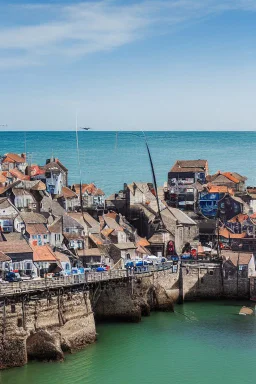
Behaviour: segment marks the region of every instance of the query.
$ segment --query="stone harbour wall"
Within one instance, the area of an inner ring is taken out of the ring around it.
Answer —
[[[0,369],[24,365],[29,360],[34,359],[48,361],[54,360],[58,361],[63,360],[65,352],[72,352],[83,348],[96,341],[96,332],[95,321],[122,321],[139,322],[142,316],[149,316],[151,311],[173,311],[175,303],[191,300],[206,299],[231,298],[241,297],[248,298],[249,294],[249,279],[243,276],[238,272],[223,274],[221,263],[196,263],[188,264],[184,263],[175,274],[170,269],[106,281],[93,282],[88,292],[83,285],[75,287],[76,291],[57,289],[51,291],[29,296],[15,295],[10,299],[0,302]]]
[[[0,336],[2,339],[0,345],[0,369],[16,366],[21,366],[27,363],[29,359],[46,360],[62,360],[66,351],[72,352],[82,348],[96,340],[96,331],[94,317],[91,307],[89,296],[86,292],[78,292],[80,293],[60,294],[43,299],[33,300],[15,303],[8,303],[8,301],[1,307]]]
[[[156,310],[173,311],[173,307],[179,296],[179,277],[178,273],[174,273],[170,270],[164,270],[166,271],[153,272],[147,276],[137,275],[132,279],[109,283],[106,287],[103,286],[95,307],[95,316],[97,320],[113,320],[137,322],[140,321],[143,315],[149,315],[151,310]]]

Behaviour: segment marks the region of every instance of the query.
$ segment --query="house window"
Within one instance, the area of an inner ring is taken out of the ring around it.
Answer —
[[[33,240],[37,239],[37,235],[32,235],[32,239],[35,239]]]
[[[211,269],[209,272],[210,275],[213,275],[213,271]]]
[[[46,239],[48,238],[48,235],[43,235],[43,238]]]
[[[132,259],[131,258],[129,253],[128,252],[126,256],[127,260],[128,260]]]
[[[204,282],[204,278],[201,278],[201,284],[205,283]]]

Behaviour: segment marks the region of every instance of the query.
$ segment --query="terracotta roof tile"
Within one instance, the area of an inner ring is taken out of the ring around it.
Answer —
[[[209,193],[229,193],[230,195],[234,195],[234,193],[233,189],[226,186],[223,186],[213,185],[210,183],[208,183],[207,188]]]
[[[104,228],[101,232],[101,234],[105,237],[107,237],[115,230],[111,228],[106,228],[105,230]]]
[[[64,198],[76,198],[78,197],[76,193],[69,188],[64,186],[62,188],[61,194],[62,194]]]
[[[6,241],[0,241],[0,251],[1,251],[9,255],[13,254],[14,253],[32,253],[32,249],[24,238],[20,233],[13,232],[13,233],[4,234],[4,239],[5,237]]]
[[[27,224],[46,224],[47,222],[46,218],[41,214],[33,212],[21,212],[20,215],[23,221]]]
[[[146,238],[140,238],[136,243],[137,247],[138,246],[146,247],[151,245],[150,244]]]
[[[239,184],[239,179],[238,179],[230,172],[223,172],[225,173],[221,173],[228,178],[230,180],[237,184],[238,182]]]
[[[102,196],[106,194],[100,189],[95,186],[95,184],[91,183],[89,184],[82,184],[82,194],[86,193],[90,195],[97,196]],[[78,195],[80,195],[80,184],[74,184],[73,187]]]
[[[19,163],[23,163],[25,162],[25,158],[20,156],[20,155],[12,153],[7,153],[5,156],[5,160],[4,158],[3,162],[9,162],[13,163],[14,162]]]
[[[44,234],[48,234],[49,232],[44,224],[27,224],[26,227],[26,232],[30,234],[31,235]]]
[[[24,174],[19,170],[17,168],[13,168],[15,169],[12,169],[9,171],[11,175],[20,180],[30,180],[30,176]]]
[[[0,251],[0,262],[11,261],[11,258],[4,253],[5,252]]]
[[[89,236],[92,241],[97,245],[103,245],[103,243],[102,239],[98,236],[94,234],[90,234]]]
[[[57,260],[52,249],[48,245],[44,245],[42,246],[33,246],[33,261],[36,262],[48,262],[46,261],[52,262],[56,262]]]
[[[6,176],[2,173],[4,172],[0,172],[0,183],[5,183],[7,180]]]
[[[244,232],[240,234],[235,234],[231,232],[229,232],[227,228],[220,228],[219,231],[219,235],[227,239],[231,238],[232,239],[241,239],[245,237],[246,235],[246,233]]]

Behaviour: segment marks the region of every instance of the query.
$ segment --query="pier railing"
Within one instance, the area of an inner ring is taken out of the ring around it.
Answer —
[[[169,272],[177,272],[176,270],[172,270],[174,266],[170,265],[160,265],[156,266],[146,266],[138,267],[135,269],[126,269],[112,270],[100,272],[87,272],[83,274],[72,275],[68,276],[64,276],[53,278],[48,278],[36,280],[29,280],[18,282],[7,283],[3,282],[0,283],[0,296],[6,296],[14,294],[19,293],[33,292],[53,288],[60,288],[70,286],[115,280],[131,277],[138,275],[149,275],[154,272],[169,270]]]

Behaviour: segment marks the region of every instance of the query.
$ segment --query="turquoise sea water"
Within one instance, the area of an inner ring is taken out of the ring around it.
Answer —
[[[0,384],[7,384],[118,384],[164,384],[168,383],[179,384],[251,384],[255,382],[256,328],[256,316],[238,316],[242,303],[234,302],[201,302],[199,303],[187,303],[182,306],[176,306],[178,313],[155,313],[138,324],[126,324],[122,323],[102,324],[97,327],[98,341],[84,350],[72,355],[67,355],[64,363],[43,363],[33,362],[23,367],[0,372]]]
[[[248,185],[256,185],[256,170],[254,166],[254,160],[256,156],[256,132],[159,132],[146,132],[153,159],[159,186],[167,179],[167,173],[177,159],[208,159],[211,173],[218,171],[236,171],[248,177]],[[117,141],[115,132],[80,131],[79,136],[83,182],[94,182],[105,191],[106,195],[120,190],[125,182],[129,183],[133,181],[152,181],[148,158],[142,133],[119,132]],[[44,164],[46,158],[50,158],[52,153],[64,163],[69,170],[69,184],[79,181],[78,165],[76,147],[75,132],[55,132],[26,132],[26,150],[32,158],[32,162]],[[25,132],[6,132],[0,131],[0,154],[8,152],[24,152],[25,144]]]

